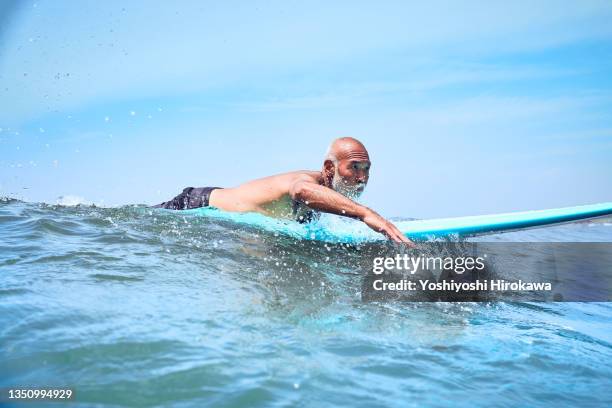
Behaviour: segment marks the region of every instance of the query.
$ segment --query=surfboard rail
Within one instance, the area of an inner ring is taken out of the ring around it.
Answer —
[[[406,221],[397,223],[398,228],[407,236],[413,238],[436,237],[453,235],[462,237],[501,232],[505,232],[585,220],[612,215],[612,202],[605,203],[552,209],[474,216]]]
[[[449,237],[464,237],[512,231],[579,221],[612,215],[612,202],[552,209],[472,216],[404,221],[394,222],[402,233],[414,240],[424,240]],[[290,236],[299,239],[341,243],[356,243],[383,240],[383,236],[371,230],[364,224],[355,220],[341,219],[347,222],[330,225],[323,222],[301,224],[293,221],[275,219],[256,213],[232,213],[219,210],[211,207],[181,211],[183,212],[232,222]]]

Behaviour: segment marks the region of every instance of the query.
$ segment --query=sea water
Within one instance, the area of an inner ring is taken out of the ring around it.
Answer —
[[[68,207],[0,200],[0,387],[72,388],[76,394],[70,406],[173,406],[184,407],[331,406],[369,407],[384,406],[610,406],[612,402],[612,303],[453,303],[361,302],[361,275],[353,267],[361,254],[348,246],[299,239],[222,219],[138,207],[102,208],[91,206]],[[612,242],[611,220],[588,222],[488,236],[489,241],[564,242]]]

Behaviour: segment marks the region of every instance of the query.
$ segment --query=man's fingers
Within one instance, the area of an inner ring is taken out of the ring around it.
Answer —
[[[406,244],[411,248],[416,248],[416,244],[408,238],[403,234],[400,231],[401,238],[402,236],[402,241]]]
[[[400,234],[400,235],[402,242],[403,243],[409,245],[407,246],[413,248],[416,247],[414,243],[409,239],[402,234]]]
[[[400,243],[401,241],[401,240],[393,230],[389,228],[389,229],[384,230],[383,233],[389,240]]]
[[[400,231],[400,235],[401,237],[403,242],[407,244],[409,244],[410,247],[415,247],[415,244],[408,238],[402,233]]]
[[[416,248],[416,247],[415,243],[410,240],[403,235],[401,233],[398,237],[396,242],[400,243],[405,244],[410,248]]]
[[[379,230],[382,233],[390,240],[397,243],[401,243],[405,244],[413,248],[417,246],[409,239],[393,224],[389,222],[385,222],[387,223],[382,224]]]
[[[406,237],[402,234],[400,232],[400,236],[402,240],[402,242],[409,244],[411,244],[411,241]]]
[[[398,243],[400,243],[402,242],[400,238],[397,235],[393,234],[389,234],[388,237],[391,241]]]
[[[395,236],[399,238],[402,242],[405,242],[404,238],[406,238],[403,235],[396,226],[392,225],[391,228],[391,229]]]
[[[395,242],[408,244],[408,246],[413,248],[417,246],[403,234],[397,227],[393,226],[391,228],[391,234],[388,236]]]
[[[395,229],[396,234],[400,237],[400,239],[404,242],[409,242],[407,238],[396,228]]]
[[[401,243],[407,242],[407,241],[403,235],[398,230],[394,228],[390,228],[390,230],[388,233],[389,238],[391,238],[394,242]]]

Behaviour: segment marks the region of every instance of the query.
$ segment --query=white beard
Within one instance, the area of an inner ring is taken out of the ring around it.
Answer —
[[[342,178],[341,178],[336,169],[336,172],[332,181],[332,189],[337,192],[355,201],[360,197],[364,190],[359,191],[356,185],[352,188],[341,182]]]

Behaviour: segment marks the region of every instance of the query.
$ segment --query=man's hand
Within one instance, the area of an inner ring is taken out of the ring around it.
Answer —
[[[370,209],[363,218],[362,221],[372,229],[377,232],[384,234],[386,237],[395,242],[408,244],[409,247],[417,247],[414,243],[402,234],[395,225],[385,219],[375,212]]]

